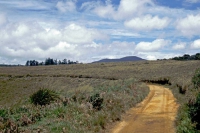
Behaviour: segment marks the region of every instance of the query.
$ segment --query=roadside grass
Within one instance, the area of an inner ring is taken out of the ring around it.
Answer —
[[[113,86],[106,85],[95,88],[91,91],[79,90],[65,94],[64,98],[48,105],[44,106],[35,106],[31,104],[27,104],[23,106],[15,107],[7,109],[0,109],[0,131],[5,132],[26,132],[30,131],[32,132],[36,131],[45,132],[70,132],[74,133],[79,132],[103,132],[108,124],[117,121],[121,120],[121,114],[138,103],[145,98],[149,90],[145,84],[139,83],[132,79],[129,80],[123,80],[112,82]],[[95,105],[91,100],[91,96],[96,102],[100,98],[104,101],[99,105]],[[95,108],[95,106],[103,106],[100,108]]]
[[[179,133],[196,133],[200,132],[199,127],[199,118],[200,112],[199,114],[200,98],[200,88],[199,83],[200,79],[199,77],[200,71],[199,71],[200,69],[197,69],[192,78],[189,79],[191,80],[190,84],[185,85],[184,83],[182,86],[176,84],[168,87],[171,88],[171,89],[179,104],[179,107],[176,120],[176,132]]]
[[[191,86],[188,87],[190,88],[187,88],[187,92],[184,93],[184,94],[180,92],[180,87],[176,85],[171,85],[173,86],[169,86],[167,87],[171,89],[173,94],[177,100],[177,101],[179,105],[178,111],[177,114],[175,123],[176,131],[178,133],[196,133],[195,126],[195,124],[193,124],[190,117],[189,118],[189,114],[187,104],[191,96],[195,97],[195,95],[191,95],[191,91],[189,90],[194,89],[189,87],[193,87]]]

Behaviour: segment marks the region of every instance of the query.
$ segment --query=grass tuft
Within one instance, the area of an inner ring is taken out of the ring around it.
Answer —
[[[49,104],[53,101],[54,101],[59,98],[58,94],[54,91],[47,89],[41,89],[39,90],[30,96],[30,102],[34,104],[35,105],[42,105],[40,106]]]

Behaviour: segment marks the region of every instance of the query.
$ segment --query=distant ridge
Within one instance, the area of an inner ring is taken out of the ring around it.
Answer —
[[[120,62],[133,61],[140,61],[145,60],[141,58],[136,56],[126,56],[128,57],[124,57],[119,59],[104,59],[97,61],[91,63],[101,63],[106,62],[104,63],[109,62]]]

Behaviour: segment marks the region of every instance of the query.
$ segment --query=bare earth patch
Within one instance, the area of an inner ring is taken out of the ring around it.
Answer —
[[[123,121],[117,124],[111,131],[113,133],[145,133],[149,132],[154,133],[175,133],[175,127],[174,123],[177,112],[178,106],[174,97],[171,91],[167,88],[165,88],[161,86],[153,85],[149,85],[150,91],[149,95],[148,96],[144,101],[128,111],[126,115],[124,116]]]

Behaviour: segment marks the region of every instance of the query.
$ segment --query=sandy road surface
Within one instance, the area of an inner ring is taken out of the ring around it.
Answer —
[[[174,101],[176,100],[170,90],[161,86],[153,85],[149,85],[150,89],[150,92],[148,96],[143,102],[139,104],[134,108],[130,109],[124,117],[122,122],[118,123],[112,130],[111,132],[114,133],[175,133],[174,122],[176,115],[178,107],[178,104]]]

